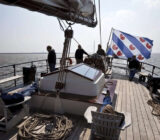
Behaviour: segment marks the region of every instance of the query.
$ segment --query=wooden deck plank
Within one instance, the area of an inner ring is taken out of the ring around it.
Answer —
[[[79,132],[80,133],[80,129],[82,128],[83,124],[81,118],[76,125],[76,127],[74,129],[73,133],[71,134],[71,136],[69,136],[66,140],[73,140],[74,138],[77,137],[77,135],[80,136]],[[78,134],[79,134],[79,135]]]
[[[134,87],[133,83],[131,81],[130,83],[131,91],[130,89],[131,93],[130,91],[131,95],[130,93],[131,97],[130,100],[131,98],[131,111],[132,121],[133,135],[134,139],[139,140],[140,140],[139,126],[138,123],[137,115],[135,103],[133,90],[137,87]]]
[[[138,95],[141,94],[139,90],[138,89],[137,84],[134,83],[135,87],[136,87],[134,91],[133,90],[134,95],[134,99],[136,106],[137,114],[138,122],[140,133],[141,140],[146,140],[147,138],[147,134],[146,129],[144,124],[144,120],[142,114],[141,106],[143,106],[143,105],[140,101],[140,99]]]
[[[142,92],[140,88],[142,87],[137,87],[139,92],[137,95],[139,99],[140,107],[143,119],[144,124],[146,131],[148,140],[149,139],[154,139],[154,136],[149,122],[147,114],[144,103],[142,99],[142,93],[140,92]]]
[[[141,96],[144,103],[147,114],[146,114],[148,117],[149,122],[153,133],[155,138],[156,139],[160,139],[160,136],[159,138],[160,134],[159,131],[155,122],[152,114],[148,104],[147,103],[148,99],[149,99],[147,94],[148,94],[145,89],[146,88],[142,87],[140,89],[142,93]]]
[[[130,90],[131,89],[129,84],[131,83],[127,80],[127,85],[126,83],[127,89],[127,103],[126,104],[127,108],[127,112],[131,112],[131,98],[130,100],[131,96],[130,93],[131,95]],[[133,131],[132,124],[126,129],[127,133],[126,139],[129,140],[133,140]],[[132,116],[131,118],[131,123],[132,121]]]
[[[115,105],[115,109],[117,109],[118,102],[119,100],[118,101],[119,95],[120,82],[121,81],[117,80],[117,85],[115,90],[115,94],[117,97]]]
[[[122,95],[123,91],[121,90],[123,90],[122,83],[123,85],[123,80],[117,80],[118,87],[116,88],[117,94],[118,95],[117,98],[115,110],[119,112],[121,112],[122,102]],[[121,131],[120,135],[121,139],[124,139],[124,134],[121,134],[124,132]]]
[[[155,120],[156,125],[159,132],[160,134],[160,120],[158,120],[158,118],[156,116],[152,115],[154,120]],[[147,93],[148,97],[148,99],[152,99],[148,90],[146,90],[148,89],[143,87],[145,92]],[[149,107],[152,112],[152,107],[150,105]]]
[[[126,87],[127,89],[126,84],[126,80],[122,80],[122,85],[121,83],[122,91],[122,100],[121,105],[122,103],[121,108],[121,112],[126,112]],[[121,139],[125,140],[127,135],[127,131],[121,131],[120,135],[121,137]]]
[[[0,80],[0,84],[1,84],[11,81],[16,80],[23,77],[24,76],[18,75],[14,76],[8,78],[2,79]]]
[[[122,98],[122,81],[121,79],[119,85],[120,83],[119,87],[120,85],[118,92],[118,98],[117,102],[116,111],[117,111],[121,112]]]

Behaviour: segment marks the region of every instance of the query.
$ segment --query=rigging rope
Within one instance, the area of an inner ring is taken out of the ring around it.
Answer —
[[[38,114],[34,114],[33,116],[26,121],[25,122],[19,129],[18,132],[17,139],[24,140],[32,139],[43,140],[45,139],[50,140],[58,140],[60,139],[64,140],[67,136],[68,137],[71,132],[72,128],[73,128],[73,124],[71,120],[69,120],[66,116],[54,115],[48,115]]]
[[[69,57],[71,42],[71,40],[73,36],[73,31],[71,27],[71,25],[69,25],[69,26],[65,31],[65,39],[64,46],[63,50],[62,57],[60,64],[60,70],[58,76],[58,82],[57,80],[55,88],[57,89],[57,93],[59,94],[59,91],[64,88],[66,80],[66,75],[67,73],[65,72],[65,68],[68,67],[68,63],[66,66],[66,58]]]
[[[157,102],[153,100],[148,100],[147,102],[151,107],[152,105],[152,114],[156,116],[160,119],[160,103]]]
[[[60,20],[59,18],[57,18],[60,26],[60,28],[62,31],[65,31],[64,27],[67,29],[67,27],[63,21],[63,20]],[[73,40],[79,45],[80,43],[73,37]],[[62,25],[63,24],[63,26]],[[63,27],[63,26],[65,26]],[[61,23],[62,22],[62,23]],[[67,23],[68,24],[68,23]]]

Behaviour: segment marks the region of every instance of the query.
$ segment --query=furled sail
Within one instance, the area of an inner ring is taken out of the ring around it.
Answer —
[[[80,23],[86,25],[90,27],[95,27],[97,23],[97,21],[95,18],[95,6],[92,0],[0,0],[0,3],[13,6],[17,6],[22,7],[28,9],[32,11],[36,11],[51,16],[55,16],[61,19],[71,21],[76,23]]]

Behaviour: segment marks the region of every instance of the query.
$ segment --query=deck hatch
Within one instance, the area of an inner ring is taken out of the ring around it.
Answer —
[[[86,65],[81,65],[77,67],[74,67],[70,70],[80,75],[88,78],[92,80],[94,80],[97,76],[99,74],[99,70],[93,68]]]

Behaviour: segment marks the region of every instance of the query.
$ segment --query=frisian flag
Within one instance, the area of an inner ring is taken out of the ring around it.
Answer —
[[[136,55],[137,60],[142,61],[146,60],[144,59],[149,59],[151,54],[153,44],[153,40],[147,39],[149,38],[134,36],[124,32],[113,29],[112,30],[112,38],[111,42],[110,47],[107,52],[107,55],[116,56],[120,58],[130,58],[134,55]]]

